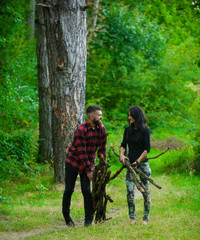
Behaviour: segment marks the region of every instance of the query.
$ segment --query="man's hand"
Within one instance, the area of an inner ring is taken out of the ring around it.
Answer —
[[[93,172],[89,172],[91,173],[87,173],[87,176],[89,179],[91,181],[93,177]]]

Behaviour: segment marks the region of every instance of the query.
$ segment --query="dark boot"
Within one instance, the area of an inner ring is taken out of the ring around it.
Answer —
[[[84,226],[87,227],[92,226],[92,220],[85,220]]]
[[[65,221],[67,226],[71,227],[75,227],[75,223],[74,222],[71,218],[70,216],[64,216]]]

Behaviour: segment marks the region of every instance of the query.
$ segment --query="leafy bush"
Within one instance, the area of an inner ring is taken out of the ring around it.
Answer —
[[[29,2],[22,0],[2,0],[0,4],[1,22],[0,30],[1,32],[0,44],[1,48],[0,57],[0,72],[1,76],[0,93],[0,114],[1,118],[0,125],[0,150],[0,169],[2,178],[15,177],[31,170],[30,166],[35,160],[35,155],[37,151],[37,144],[38,132],[34,129],[38,129],[38,115],[37,76],[36,39],[30,38],[30,34],[27,19],[30,13]]]
[[[176,173],[180,174],[187,173],[193,176],[199,174],[199,172],[195,165],[196,153],[191,147],[187,146],[187,148],[176,150],[170,151],[166,153],[162,156],[157,159],[154,159],[150,160],[150,164],[155,174],[159,174],[163,173],[167,174],[171,173],[176,174]]]
[[[0,131],[0,150],[1,148],[0,157],[0,167],[1,177],[4,178],[10,178],[14,177],[19,176],[24,173],[31,172],[33,171],[31,167],[33,165],[34,165],[37,154],[37,146],[36,141],[34,141],[35,137],[34,132],[30,131],[17,131],[13,134],[4,133],[3,131]]]

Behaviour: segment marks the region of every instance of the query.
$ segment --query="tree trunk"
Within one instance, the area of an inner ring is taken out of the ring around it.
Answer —
[[[32,38],[34,38],[35,28],[35,0],[30,0],[30,14],[28,18],[28,26],[30,26],[30,31],[29,36],[30,40]]]
[[[55,180],[59,182],[64,182],[64,164],[66,156],[66,151],[71,143],[75,128],[82,122],[84,121],[85,99],[86,66],[86,21],[85,0],[49,0],[37,5],[44,9],[44,23],[46,30],[46,39],[48,62],[48,66],[50,79],[51,91],[52,123],[52,133],[53,153]]]
[[[38,81],[39,103],[39,157],[38,161],[42,162],[46,161],[50,163],[53,157],[52,137],[51,110],[51,92],[49,75],[48,62],[48,56],[46,42],[46,28],[44,22],[44,11],[43,13],[44,8],[38,6],[37,13],[38,14],[37,21],[37,47],[38,69]]]

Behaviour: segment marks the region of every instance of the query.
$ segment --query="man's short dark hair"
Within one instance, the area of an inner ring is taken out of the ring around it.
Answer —
[[[86,113],[87,115],[98,110],[102,110],[102,108],[98,106],[94,105],[90,105],[90,107],[89,105],[86,111]]]

